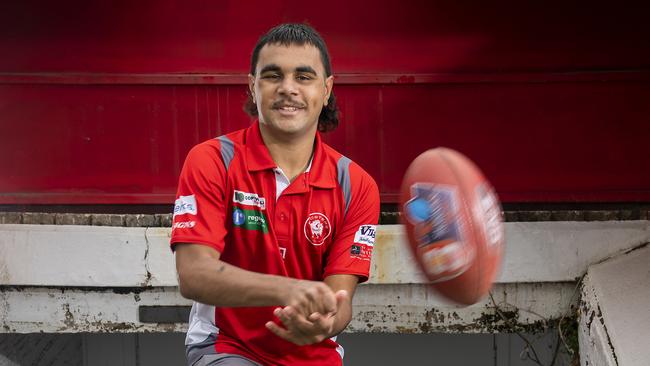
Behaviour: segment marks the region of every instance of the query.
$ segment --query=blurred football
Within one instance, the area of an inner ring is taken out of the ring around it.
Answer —
[[[402,183],[401,209],[410,247],[421,268],[437,291],[445,297],[459,304],[470,305],[482,299],[489,291],[500,268],[504,243],[504,233],[501,207],[493,188],[476,165],[469,159],[455,150],[440,147],[423,152],[408,167]]]

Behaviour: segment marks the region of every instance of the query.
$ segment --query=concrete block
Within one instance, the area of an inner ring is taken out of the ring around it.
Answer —
[[[155,216],[157,217],[160,223],[160,227],[171,227],[172,225],[172,218],[173,218],[172,214],[156,214]]]
[[[518,214],[519,222],[532,222],[551,221],[551,211],[520,211]]]
[[[614,221],[618,220],[618,212],[616,211],[586,211],[584,212],[585,218],[585,220],[590,221]]]
[[[650,350],[647,346],[648,332],[650,328],[650,312],[648,312],[648,301],[650,297],[650,266],[650,247],[646,244],[598,264],[589,267],[582,292],[581,312],[582,316],[579,331],[580,346],[583,365],[601,365],[646,366],[650,357]]]
[[[507,222],[514,222],[519,221],[518,211],[504,211],[504,221]]]
[[[619,213],[619,220],[633,220],[637,219],[637,216],[633,210],[620,210]]]
[[[0,285],[75,286],[177,286],[173,254],[169,248],[170,228],[28,225],[0,225],[0,253],[11,260],[4,261],[0,254]],[[502,270],[496,281],[500,283],[573,281],[585,273],[587,266],[644,243],[650,242],[650,221],[606,221],[602,222],[557,222],[505,223],[506,244]],[[381,225],[378,229],[371,266],[371,277],[368,283],[391,284],[426,283],[424,277],[418,268],[407,244],[403,225]]]
[[[124,215],[106,214],[93,214],[91,218],[91,224],[94,226],[116,226],[121,227],[125,226],[125,219]]]
[[[91,214],[83,214],[61,213],[56,213],[55,216],[55,223],[58,225],[91,225]]]
[[[134,215],[125,215],[125,223],[127,227],[155,227],[160,226],[160,218],[155,215],[149,215],[138,214]]]
[[[22,223],[22,217],[21,213],[15,212],[1,212],[0,215],[0,224],[18,224]]]
[[[518,310],[509,311],[509,325],[497,317],[490,299],[486,298],[474,305],[463,307],[446,302],[432,291],[427,284],[395,285],[363,285],[358,288],[353,299],[354,309],[353,319],[346,332],[413,333],[468,333],[506,331],[543,331],[540,318],[557,319],[568,312],[575,283],[554,283],[536,284],[525,283],[521,284],[497,284],[494,290],[494,298],[499,307]],[[160,322],[143,322],[140,316],[142,307],[189,307],[192,301],[182,298],[177,287],[153,287],[144,289],[122,288],[96,288],[92,290],[67,288],[21,287],[4,289],[0,294],[0,331],[7,333],[28,333],[43,332],[47,333],[88,332],[124,333],[141,332],[181,332],[187,329],[187,322],[164,323]]]
[[[584,221],[584,214],[582,211],[574,210],[564,210],[560,211],[552,211],[551,216],[551,221]]]
[[[55,221],[55,214],[49,213],[35,213],[27,212],[22,214],[23,218],[23,224],[40,225],[53,225]]]

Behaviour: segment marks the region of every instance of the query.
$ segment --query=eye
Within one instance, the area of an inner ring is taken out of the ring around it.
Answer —
[[[312,77],[308,75],[304,74],[300,74],[298,75],[297,75],[296,79],[302,81],[307,81],[312,79]]]
[[[269,74],[264,74],[262,75],[262,79],[266,79],[275,80],[280,78],[280,75],[276,73],[267,73]]]

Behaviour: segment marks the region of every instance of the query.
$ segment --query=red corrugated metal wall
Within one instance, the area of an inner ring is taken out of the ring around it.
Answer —
[[[325,139],[368,170],[378,180],[384,202],[395,201],[403,170],[418,153],[441,144],[462,151],[480,165],[505,202],[650,202],[650,41],[650,24],[646,20],[647,9],[634,6],[507,1],[484,4],[452,1],[414,2],[379,1],[364,5],[340,0],[310,4],[298,1],[255,2],[216,1],[176,1],[31,3],[25,2],[1,5],[0,26],[0,204],[172,203],[177,176],[186,153],[193,144],[251,123],[242,110],[250,52],[259,34],[281,21],[308,21],[324,35],[330,48],[336,78],[335,91],[341,107],[342,125]]]

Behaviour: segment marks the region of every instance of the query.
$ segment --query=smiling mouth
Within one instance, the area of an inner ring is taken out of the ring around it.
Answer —
[[[302,108],[290,106],[283,106],[281,107],[275,108],[281,111],[290,112],[294,112]]]
[[[293,116],[305,108],[303,106],[295,105],[289,105],[280,104],[272,106],[274,107],[272,108],[282,115]]]

